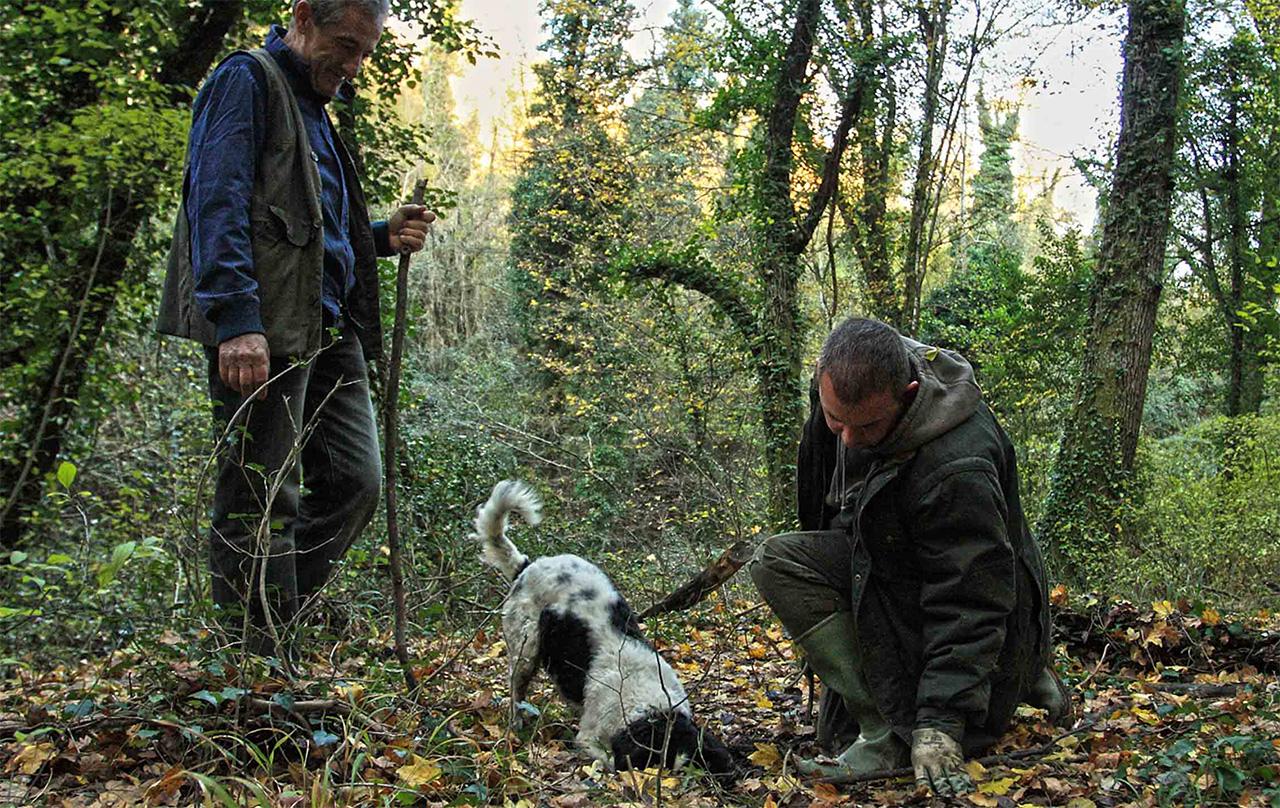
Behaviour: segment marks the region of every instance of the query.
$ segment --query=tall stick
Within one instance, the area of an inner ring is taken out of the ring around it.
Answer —
[[[405,644],[406,607],[397,515],[397,499],[398,400],[401,363],[405,333],[410,253],[402,252],[399,259],[392,351],[388,367],[387,382],[384,392],[384,461],[388,540],[395,612],[394,641],[396,655],[402,666],[406,684],[412,695],[418,688]],[[421,206],[426,182],[418,179],[413,190],[413,204]]]

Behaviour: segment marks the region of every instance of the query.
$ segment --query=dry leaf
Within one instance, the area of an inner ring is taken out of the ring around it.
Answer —
[[[767,744],[755,743],[755,751],[747,758],[750,762],[767,770],[777,769],[781,762],[781,756],[778,750],[774,744]]]
[[[9,762],[6,768],[7,772],[16,772],[26,775],[34,775],[50,759],[55,756],[57,750],[55,745],[50,742],[44,742],[24,746]]]
[[[398,769],[396,776],[412,788],[419,788],[435,781],[441,776],[442,770],[438,765],[431,761],[416,755],[412,755],[409,763]]]

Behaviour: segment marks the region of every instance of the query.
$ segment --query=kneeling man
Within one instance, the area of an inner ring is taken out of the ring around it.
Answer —
[[[872,319],[849,319],[837,327],[824,343],[817,365],[814,406],[801,443],[798,472],[800,522],[806,532],[777,535],[762,543],[750,567],[757,588],[788,630],[825,686],[818,726],[819,743],[839,755],[833,767],[803,761],[802,770],[829,775],[851,775],[911,765],[918,779],[943,795],[968,788],[962,758],[992,744],[1007,727],[1020,701],[1046,707],[1055,721],[1068,712],[1068,695],[1050,666],[1049,612],[1042,559],[1021,511],[1014,447],[983,401],[969,363],[955,353],[925,346]]]

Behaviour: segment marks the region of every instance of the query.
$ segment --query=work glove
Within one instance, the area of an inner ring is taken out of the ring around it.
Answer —
[[[944,732],[934,728],[920,728],[912,731],[911,761],[917,784],[928,786],[937,796],[952,796],[970,791],[974,786],[963,766],[963,757],[960,744]]]

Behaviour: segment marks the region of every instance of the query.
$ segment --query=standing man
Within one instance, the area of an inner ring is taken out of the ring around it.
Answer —
[[[244,643],[254,653],[288,659],[292,622],[302,605],[326,583],[332,568],[370,520],[378,503],[381,465],[366,362],[380,355],[381,337],[376,257],[421,250],[433,214],[421,206],[402,206],[385,222],[371,223],[353,162],[325,111],[330,100],[351,101],[353,79],[379,42],[388,11],[387,0],[295,0],[288,30],[273,25],[262,49],[231,54],[210,75],[196,99],[183,188],[183,205],[176,223],[158,324],[159,332],[198,340],[206,346],[210,392],[221,440],[210,536],[213,600],[233,628],[248,625]]]
[[[945,795],[968,788],[962,758],[992,744],[1009,724],[1017,704],[1024,701],[1046,707],[1055,721],[1068,713],[1068,695],[1050,666],[1049,612],[1042,560],[1022,514],[1014,448],[982,399],[969,364],[957,354],[922,345],[875,320],[848,319],[831,333],[821,351],[816,371],[817,396],[801,443],[798,476],[802,532],[774,536],[762,543],[750,567],[754,581],[825,686],[817,733],[821,745],[839,754],[833,766],[803,761],[807,773],[853,775],[912,765],[918,781]]]

